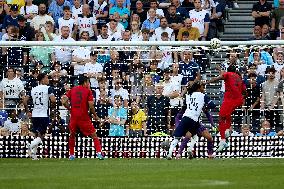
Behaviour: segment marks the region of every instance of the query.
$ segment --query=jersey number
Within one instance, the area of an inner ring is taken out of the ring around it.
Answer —
[[[43,96],[43,92],[36,92],[35,95],[35,105],[43,105],[43,100],[42,102]]]
[[[192,110],[193,110],[197,111],[198,109],[198,103],[196,103],[196,98],[190,98],[190,107],[188,107]]]
[[[81,108],[82,96],[82,92],[81,91],[77,91],[75,94],[76,96],[75,100],[76,98],[76,100],[74,104],[74,107],[77,108]]]

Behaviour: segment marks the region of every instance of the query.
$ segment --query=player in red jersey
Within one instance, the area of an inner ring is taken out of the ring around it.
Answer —
[[[214,78],[209,81],[205,83],[210,83],[215,82],[220,80],[224,80],[225,82],[225,90],[224,99],[222,104],[220,108],[219,117],[219,131],[221,136],[221,140],[218,147],[217,152],[221,151],[229,145],[226,142],[226,137],[227,139],[230,135],[231,131],[230,132],[231,124],[231,116],[235,109],[240,106],[244,105],[244,99],[245,89],[246,91],[245,85],[240,75],[236,73],[236,67],[231,65],[230,65],[225,73],[222,74],[218,77]]]
[[[93,138],[94,144],[97,154],[97,158],[104,159],[101,153],[101,145],[99,140],[96,134],[96,131],[93,125],[89,116],[89,110],[95,120],[98,118],[95,111],[93,97],[92,92],[90,89],[90,83],[88,78],[84,76],[80,76],[79,81],[79,86],[74,87],[65,94],[67,95],[63,95],[61,101],[66,108],[71,110],[71,117],[69,125],[70,134],[69,141],[69,148],[70,154],[69,159],[74,161],[75,157],[74,154],[75,140],[75,136],[78,129],[86,136],[90,136]]]

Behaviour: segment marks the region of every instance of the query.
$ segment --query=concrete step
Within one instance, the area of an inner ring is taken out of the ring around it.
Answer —
[[[254,25],[254,20],[227,20],[229,21],[225,22],[225,27],[228,23],[228,25],[232,25],[230,24],[238,26],[247,25]]]
[[[246,28],[253,28],[254,26],[254,22],[249,24],[248,23],[242,24],[238,24],[231,22],[230,23],[224,24],[225,28],[225,29],[232,28],[241,29],[239,30]]]
[[[231,21],[243,21],[241,20],[252,21],[250,22],[254,21],[253,17],[249,15],[241,15],[237,14],[239,15],[230,15],[228,20]]]
[[[249,27],[247,28],[243,27],[245,28],[239,28],[235,26],[236,27],[226,27],[225,30],[224,34],[231,34],[229,33],[234,34],[252,34],[253,30],[252,32],[253,29]]]

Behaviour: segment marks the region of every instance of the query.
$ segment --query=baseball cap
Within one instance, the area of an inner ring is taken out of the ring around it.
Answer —
[[[26,18],[22,15],[18,15],[18,21],[26,21]]]
[[[18,5],[14,4],[12,5],[11,6],[10,10],[13,11],[18,11],[19,8]]]

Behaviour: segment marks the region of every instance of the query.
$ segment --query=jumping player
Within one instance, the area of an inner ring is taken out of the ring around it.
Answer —
[[[28,145],[28,153],[32,160],[38,160],[37,156],[36,154],[38,145],[42,142],[48,126],[49,124],[49,118],[48,114],[49,106],[49,101],[50,99],[51,107],[55,107],[56,99],[54,95],[53,89],[49,85],[48,87],[49,81],[48,77],[45,73],[40,73],[37,78],[38,82],[39,80],[39,85],[31,90],[31,94],[26,96],[24,102],[26,109],[26,110],[30,115],[30,112],[28,108],[28,102],[30,95],[32,98],[33,103],[32,118],[32,131],[33,131],[35,135],[35,139],[29,144]]]
[[[244,99],[243,95],[245,95],[245,89],[246,91],[245,84],[244,84],[240,75],[236,73],[236,67],[232,65],[230,65],[225,73],[222,74],[218,77],[214,78],[209,81],[205,83],[210,83],[215,82],[220,80],[224,80],[225,82],[225,90],[224,99],[220,108],[219,117],[219,131],[221,136],[221,140],[216,151],[219,152],[223,150],[224,148],[228,147],[226,140],[230,135],[231,134],[230,130],[231,126],[231,116],[235,109],[238,107],[242,106],[244,103]]]
[[[188,139],[197,134],[198,130],[200,126],[199,122],[199,118],[203,109],[204,105],[208,105],[210,102],[209,98],[204,94],[204,85],[199,82],[196,82],[192,84],[192,85],[186,96],[186,109],[182,119],[179,125],[175,130],[173,135],[175,139],[171,142],[169,152],[167,156],[167,160],[172,158],[172,153],[178,142],[180,138],[186,135],[187,135]]]
[[[71,117],[69,125],[70,134],[69,141],[69,154],[70,152],[69,160],[74,160],[75,158],[74,154],[75,140],[75,136],[78,129],[86,136],[91,136],[94,142],[94,146],[96,150],[98,159],[103,160],[104,158],[101,153],[101,145],[99,140],[96,134],[96,131],[93,125],[89,116],[89,108],[92,116],[96,121],[98,118],[95,111],[93,97],[92,92],[90,89],[90,84],[89,79],[85,76],[79,76],[79,86],[74,87],[66,93],[68,94],[62,96],[61,101],[66,108],[71,110]]]
[[[195,144],[198,140],[199,139],[197,138],[202,136],[207,139],[207,150],[209,159],[214,157],[213,153],[215,152],[213,151],[214,145],[214,141],[211,135],[205,126],[200,122],[200,126],[197,132],[197,135],[194,135],[191,140],[190,143],[188,151],[188,154],[190,159],[193,158],[193,148]],[[186,135],[183,139],[179,148],[178,153],[176,156],[177,159],[181,158],[181,155],[183,151],[190,139]],[[182,117],[182,112],[184,111],[182,111],[177,115],[176,120],[176,126],[178,127],[180,121]],[[217,106],[212,102],[214,101],[209,101],[208,105],[209,103],[210,108],[214,108]]]

